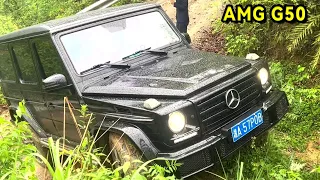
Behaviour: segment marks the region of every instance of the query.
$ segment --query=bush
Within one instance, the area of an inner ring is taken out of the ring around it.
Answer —
[[[277,126],[277,129],[283,132],[288,133],[288,137],[285,140],[296,149],[303,150],[307,142],[311,140],[315,132],[320,129],[320,123],[319,119],[320,113],[320,100],[319,102],[320,94],[320,89],[314,86],[312,77],[313,71],[304,67],[290,63],[284,64],[279,62],[271,64],[271,73],[273,77],[273,82],[275,86],[286,92],[289,102],[290,106],[290,110],[283,121]]]
[[[320,40],[319,36],[320,32],[320,7],[317,5],[319,1],[311,0],[313,1],[299,0],[261,0],[257,1],[251,0],[231,0],[232,5],[240,4],[244,6],[250,4],[264,4],[268,10],[274,5],[279,4],[305,4],[308,8],[309,16],[309,23],[301,24],[296,23],[292,24],[286,23],[283,24],[275,23],[268,18],[267,22],[262,24],[246,22],[242,24],[236,24],[232,23],[226,24],[217,21],[214,25],[216,28],[215,32],[222,32],[226,37],[226,47],[229,54],[239,56],[243,56],[250,52],[255,52],[261,56],[265,56],[274,59],[282,59],[299,61],[303,61],[308,63],[313,62],[313,67],[319,61],[320,55]],[[311,49],[310,47],[315,47]]]
[[[35,172],[35,166],[36,160],[32,154],[36,152],[36,147],[30,144],[27,144],[26,141],[30,140],[32,136],[31,132],[28,127],[29,125],[25,122],[17,122],[17,120],[14,124],[0,117],[0,133],[1,131],[0,138],[0,177],[14,180],[19,179],[36,179]]]
[[[19,28],[20,28],[40,23],[46,21],[67,16],[72,15],[78,12],[89,5],[96,1],[94,0],[85,0],[77,1],[71,0],[57,1],[39,0],[35,1],[31,0],[14,0],[10,1],[0,1],[0,14],[8,18],[12,19],[13,24]]]

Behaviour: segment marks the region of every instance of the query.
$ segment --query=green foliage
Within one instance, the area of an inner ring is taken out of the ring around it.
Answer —
[[[270,20],[266,21],[268,22],[262,24],[246,22],[237,24],[233,23],[225,24],[219,21],[214,24],[215,32],[219,32],[223,33],[227,37],[231,37],[226,40],[226,47],[229,53],[233,55],[239,56],[243,56],[250,52],[254,52],[260,55],[273,56],[271,57],[282,58],[287,54],[282,49],[287,50],[281,46],[288,42],[285,41],[286,33],[292,25],[288,24],[278,24],[274,23]],[[263,4],[268,10],[273,5],[278,4],[282,4],[290,1],[283,0],[279,0],[275,1],[271,0],[261,0],[257,1],[251,0],[232,0],[231,2],[232,5],[240,4],[244,6],[251,4]],[[239,43],[239,39],[240,39],[242,43]],[[246,41],[249,44],[245,44]],[[227,3],[230,3],[228,0]]]
[[[9,16],[1,15],[0,13],[0,23],[1,21],[0,28],[0,35],[5,34],[18,29],[17,25],[15,24],[13,19]]]
[[[155,159],[145,162],[138,160],[129,161],[118,167],[111,166],[111,168],[107,168],[105,165],[105,161],[110,162],[107,158],[109,157],[100,151],[102,149],[94,149],[93,146],[96,137],[89,142],[84,135],[84,137],[79,146],[72,150],[61,150],[60,139],[54,142],[52,138],[49,138],[49,148],[53,163],[51,165],[45,157],[40,154],[34,154],[44,162],[54,180],[66,179],[69,180],[77,179],[94,180],[103,180],[108,179],[112,180],[123,179],[139,179],[143,180],[150,179],[159,180],[166,179],[171,180],[175,179],[175,175],[168,176],[168,174],[173,174],[177,169],[180,164],[173,161],[170,162],[163,159]],[[156,164],[152,165],[149,164],[159,160],[167,162],[165,167]],[[138,167],[134,164],[139,164],[138,169],[134,169],[134,167]],[[82,111],[86,108],[84,105]],[[62,158],[66,156],[66,159]]]
[[[320,17],[319,12],[320,14],[320,8],[316,6],[313,6],[314,10],[314,14],[311,14],[311,15],[308,22],[304,24],[300,24],[295,27],[289,35],[289,38],[291,43],[288,47],[288,50],[291,52],[298,49],[305,49],[305,46],[310,44],[311,43],[312,44],[314,49],[317,49],[313,52],[315,53],[312,65],[314,67],[317,65],[320,59]]]
[[[318,174],[315,174],[316,170],[313,170],[314,174],[305,169],[306,164],[298,161],[293,158],[293,156],[289,157],[284,154],[285,153],[283,148],[284,144],[283,145],[280,138],[278,138],[279,132],[276,130],[271,132],[267,142],[265,145],[258,147],[251,147],[247,146],[239,151],[239,156],[237,159],[234,154],[229,160],[223,162],[223,167],[227,170],[227,174],[223,177],[214,173],[206,171],[208,173],[225,180],[230,179],[244,180],[245,179],[259,180],[263,179],[286,180],[291,180],[314,179],[318,179]]]
[[[229,54],[240,56],[244,56],[249,52],[255,52],[261,56],[265,56],[274,59],[290,59],[298,61],[312,62],[314,68],[320,59],[320,15],[319,17],[320,9],[318,5],[318,1],[313,0],[309,1],[303,0],[261,0],[257,1],[251,0],[231,0],[231,4],[235,5],[238,4],[244,5],[253,4],[262,4],[266,6],[268,17],[270,16],[268,11],[273,5],[280,4],[304,4],[307,6],[310,17],[308,22],[303,24],[295,23],[291,24],[287,23],[275,23],[268,18],[267,22],[262,24],[256,23],[250,23],[246,22],[241,24],[232,23],[226,24],[219,22],[214,23],[215,32],[223,33],[226,37],[226,47]]]
[[[11,19],[18,28],[20,28],[40,23],[46,21],[67,16],[72,15],[78,12],[87,6],[96,1],[92,0],[82,0],[78,1],[70,0],[59,1],[37,0],[38,1],[30,0],[12,0],[8,1],[6,0],[0,2],[0,14],[4,15],[7,18]]]
[[[138,160],[129,161],[118,167],[112,165],[109,168],[105,166],[106,162],[110,162],[107,155],[103,153],[101,148],[94,148],[94,144],[97,136],[91,137],[87,128],[92,120],[92,114],[87,113],[88,110],[86,105],[81,106],[80,112],[82,118],[89,117],[87,126],[82,127],[85,129],[83,138],[78,146],[72,150],[61,149],[65,142],[61,143],[59,138],[55,143],[51,137],[48,139],[50,159],[49,160],[37,151],[36,147],[26,142],[33,137],[26,121],[17,122],[24,115],[28,115],[25,105],[25,101],[20,102],[15,116],[16,120],[13,124],[6,120],[0,118],[0,180],[7,179],[13,180],[20,179],[37,179],[35,171],[36,167],[36,156],[45,164],[53,180],[73,180],[77,179],[94,180],[103,180],[108,179],[113,180],[128,179],[144,180],[148,179],[159,180],[172,180],[176,179],[173,174],[181,164],[174,161],[168,161],[164,159],[155,159],[145,162]],[[165,167],[154,163],[156,161],[165,161]],[[137,163],[139,164],[138,169],[135,169]]]
[[[113,5],[114,6],[118,6],[127,4],[136,3],[140,3],[146,1],[144,0],[119,0],[118,2]]]
[[[255,36],[241,35],[236,36],[232,35],[227,35],[226,38],[227,43],[226,44],[228,53],[233,54],[231,55],[236,55],[244,57],[249,53],[253,51],[257,50],[257,47],[254,45],[257,44],[258,39]]]
[[[274,84],[286,92],[291,108],[289,112],[283,121],[276,127],[280,130],[288,134],[286,141],[291,144],[294,148],[300,149],[304,149],[307,141],[310,141],[315,131],[320,130],[319,114],[320,116],[320,104],[319,100],[320,96],[320,89],[313,87],[309,87],[305,85],[311,84],[313,80],[311,76],[313,72],[299,65],[298,67],[294,68],[294,64],[283,65],[280,62],[271,64],[271,72],[273,76],[273,80]]]
[[[5,101],[4,96],[1,90],[1,86],[0,88],[0,104],[3,105],[1,104],[6,104],[6,99]]]
[[[14,180],[19,179],[36,179],[35,174],[35,164],[36,160],[32,154],[36,152],[36,147],[30,144],[24,143],[32,137],[31,131],[29,129],[29,125],[25,122],[17,122],[17,120],[14,124],[0,117],[0,133],[1,131],[0,138],[0,179],[10,179]],[[22,111],[18,109],[17,111]]]

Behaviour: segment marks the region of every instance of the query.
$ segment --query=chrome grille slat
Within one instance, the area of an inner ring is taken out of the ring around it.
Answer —
[[[260,96],[261,86],[255,72],[251,74],[244,78],[240,81],[235,82],[231,84],[219,91],[206,96],[205,98],[201,99],[196,103],[200,116],[201,121],[204,127],[204,133],[206,134],[219,128],[220,126],[229,122],[235,117],[239,115],[244,111],[249,108],[256,103],[257,103]],[[235,89],[239,92],[241,99],[239,106],[235,109],[231,109],[227,107],[225,100],[225,93],[230,89]]]
[[[237,116],[237,113],[233,114],[230,114],[229,116],[222,118],[218,121],[213,122],[215,123],[208,124],[206,129],[207,129],[205,133],[206,134],[212,132],[212,130],[215,130],[219,128],[220,127],[221,127],[226,124],[231,120],[232,120],[233,117]],[[250,101],[247,105],[243,106],[242,107],[240,110],[242,112],[244,112],[250,109],[250,107],[251,105],[252,107],[254,99],[253,101],[252,99],[252,101]]]
[[[213,96],[212,94],[208,96],[202,100],[201,101],[198,105],[199,106],[204,106],[208,103],[212,101],[211,95],[212,96]],[[247,82],[251,80],[252,81],[254,81],[254,77],[252,77],[244,81],[239,81],[241,82],[237,84],[234,88],[236,88],[236,89],[240,86],[244,84],[245,84],[249,83]],[[224,97],[225,93],[226,92],[222,92],[218,95],[215,96],[218,96],[223,95]]]
[[[217,118],[217,116],[218,116],[225,112],[229,113],[233,113],[231,112],[235,110],[229,109],[229,108],[225,106],[224,109],[222,111],[218,111],[221,109],[215,110],[219,112],[218,113],[209,117],[210,118],[203,119],[202,122],[204,122],[208,120],[208,119]],[[250,102],[254,100],[253,98],[250,99],[248,95],[247,97],[246,97],[243,99],[241,101],[239,105],[241,108],[241,105],[245,106],[246,105],[250,103]],[[244,103],[248,101],[249,100],[247,99],[252,100],[248,103]],[[250,96],[256,96],[255,94],[251,94]],[[258,92],[257,90],[256,92]],[[225,105],[225,103],[223,104]]]

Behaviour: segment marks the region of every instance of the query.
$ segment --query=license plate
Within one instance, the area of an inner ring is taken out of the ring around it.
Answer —
[[[235,125],[231,128],[231,130],[233,141],[234,142],[238,141],[240,139],[246,135],[254,129],[263,124],[263,120],[262,111],[261,109],[252,114],[248,117]]]

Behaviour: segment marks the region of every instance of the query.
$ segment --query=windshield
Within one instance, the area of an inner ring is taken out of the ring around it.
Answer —
[[[77,72],[79,73],[95,65],[107,62],[113,63],[121,61],[123,57],[130,55],[136,51],[150,47],[154,49],[179,41],[179,38],[163,17],[159,12],[152,12],[150,13],[144,14],[120,20],[115,21],[97,26],[75,32],[62,36],[61,40]]]

